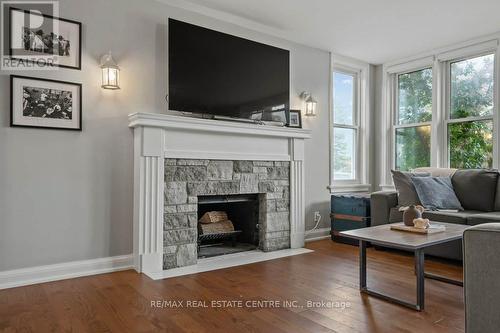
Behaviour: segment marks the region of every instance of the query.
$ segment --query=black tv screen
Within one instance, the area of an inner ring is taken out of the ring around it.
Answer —
[[[285,123],[289,109],[289,51],[175,20],[169,18],[169,110],[269,121],[279,121]]]

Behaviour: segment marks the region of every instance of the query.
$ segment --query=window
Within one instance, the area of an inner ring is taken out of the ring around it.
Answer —
[[[484,168],[498,168],[500,163],[499,121],[498,104],[500,97],[497,75],[498,70],[496,56],[500,51],[500,37],[491,40],[478,42],[466,47],[461,46],[451,47],[438,53],[419,57],[407,62],[398,61],[384,65],[382,74],[385,87],[382,102],[383,107],[386,112],[381,116],[387,135],[382,135],[381,186],[384,189],[392,188],[390,168],[394,168],[405,171],[420,167],[459,168],[463,169]]]
[[[496,55],[500,53],[500,36],[492,39],[473,42],[468,46],[458,45],[416,57],[409,61],[397,61],[383,65],[382,80],[384,87],[382,98],[382,107],[385,112],[381,115],[384,126],[381,137],[381,189],[393,189],[390,170],[394,168],[404,171],[426,166],[470,169],[477,168],[500,168],[500,136],[499,129],[500,117],[498,106],[500,99],[500,90],[498,84],[498,69]]]
[[[419,167],[430,166],[431,148],[432,94],[432,67],[397,75],[397,110],[394,128],[395,138],[395,168],[398,170],[407,171]]]
[[[334,71],[333,76],[333,176],[334,181],[344,180],[350,180],[352,181],[357,179],[357,171],[356,162],[357,158],[358,126],[358,115],[357,108],[358,104],[357,97],[357,74]]]
[[[448,144],[449,166],[455,168],[493,168],[493,132],[494,88],[494,54],[490,54],[458,61],[449,62],[449,92],[447,128]]]
[[[369,135],[370,129],[369,123],[370,99],[370,65],[361,61],[333,54],[331,58],[330,123],[330,183],[328,187],[332,193],[367,191],[371,190],[370,177],[370,170],[368,165],[370,153]]]

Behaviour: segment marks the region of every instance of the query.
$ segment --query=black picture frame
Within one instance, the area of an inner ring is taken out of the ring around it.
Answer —
[[[302,123],[301,110],[290,110],[289,113],[288,123],[288,127],[297,128],[302,128]],[[293,121],[292,123],[292,116],[293,118],[296,114],[297,116],[297,122]]]
[[[82,102],[82,84],[73,82],[40,78],[34,77],[15,75],[10,75],[10,127],[36,128],[41,129],[69,130],[72,131],[82,131],[82,111],[83,107]],[[75,112],[78,116],[77,127],[68,127],[46,126],[40,126],[23,124],[15,123],[14,118],[15,107],[14,84],[16,79],[25,80],[37,81],[60,84],[76,86],[79,92],[78,100],[79,110]]]
[[[67,23],[76,25],[78,29],[78,49],[77,56],[78,58],[76,66],[71,66],[59,64],[54,64],[49,66],[53,66],[68,69],[81,70],[82,54],[82,23],[74,20],[66,19],[45,14],[35,13],[37,12],[31,12],[28,10],[21,9],[13,7],[9,7],[9,22],[8,26],[9,34],[9,57],[14,60],[21,60],[28,63],[34,63],[34,61],[27,59],[18,58],[13,55],[12,40],[12,35],[11,31],[12,25],[12,12],[15,11],[22,12],[26,14],[35,15],[43,17],[49,19],[56,20]]]

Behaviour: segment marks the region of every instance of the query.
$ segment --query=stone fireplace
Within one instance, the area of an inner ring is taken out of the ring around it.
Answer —
[[[198,201],[200,196],[220,196],[240,194],[258,194],[258,212],[259,238],[258,247],[264,251],[273,251],[290,247],[290,183],[289,179],[290,163],[286,161],[256,161],[238,160],[234,161],[185,159],[165,159],[165,189],[163,254],[163,268],[166,269],[195,264],[198,258],[197,249],[198,236],[197,225],[199,217],[198,210]]]
[[[195,265],[198,257],[198,237],[197,226],[200,207],[199,200],[210,196],[227,197],[245,195],[255,196],[258,201],[258,221],[254,222],[258,227],[257,247],[263,251],[272,251],[287,248],[298,249],[304,246],[304,140],[310,138],[310,130],[213,120],[161,114],[136,113],[129,116],[129,127],[134,129],[134,266],[137,271],[152,274],[173,268]]]

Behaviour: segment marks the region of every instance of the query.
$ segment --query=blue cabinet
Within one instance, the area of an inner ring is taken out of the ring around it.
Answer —
[[[349,230],[362,228],[370,226],[370,194],[366,193],[347,193],[343,194],[336,194],[331,196],[331,234],[332,240],[350,244],[357,245],[357,241],[347,238],[339,236],[339,232]]]

